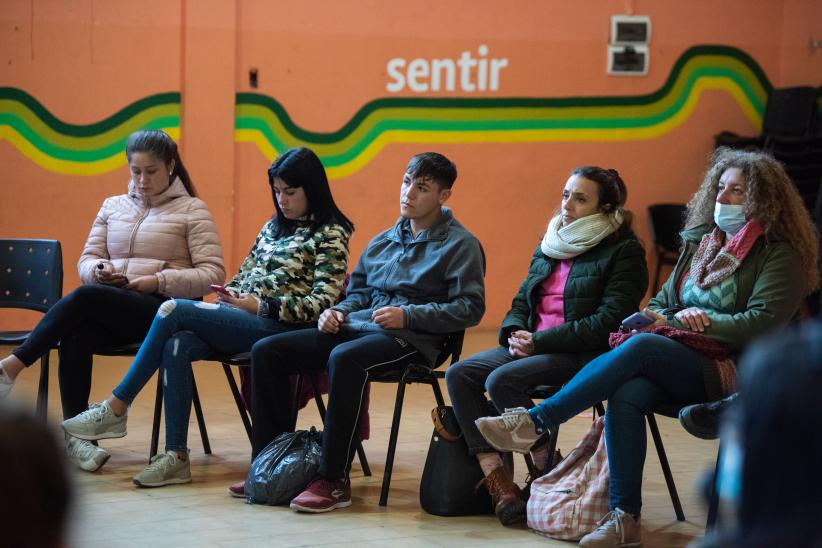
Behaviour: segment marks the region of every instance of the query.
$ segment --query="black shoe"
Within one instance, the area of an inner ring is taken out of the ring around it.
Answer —
[[[734,393],[726,398],[712,402],[687,406],[680,410],[679,415],[679,419],[681,424],[685,430],[694,436],[703,439],[710,440],[718,438],[719,425],[721,416],[728,407],[736,400],[738,393]]]

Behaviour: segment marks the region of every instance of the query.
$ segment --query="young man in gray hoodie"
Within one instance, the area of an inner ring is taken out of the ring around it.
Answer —
[[[351,505],[348,471],[355,446],[354,436],[370,373],[416,362],[434,366],[444,335],[478,324],[484,312],[484,257],[479,241],[454,218],[450,210],[442,205],[450,198],[457,173],[455,165],[441,154],[430,152],[412,156],[403,178],[400,193],[400,217],[394,226],[376,236],[367,246],[350,278],[346,299],[321,314],[317,328],[291,332],[262,339],[252,348],[252,382],[253,458],[280,433],[295,429],[288,375],[328,370],[328,405],[322,440],[322,461],[318,477],[290,504],[293,510],[309,512],[324,512]]]

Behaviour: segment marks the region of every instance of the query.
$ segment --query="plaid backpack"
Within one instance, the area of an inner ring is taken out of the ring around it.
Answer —
[[[608,512],[609,480],[609,470],[604,432],[604,416],[594,421],[590,429],[577,446],[554,468],[547,474],[535,480],[531,486],[530,497],[527,504],[527,525],[536,532],[552,538],[567,540],[577,540],[595,529],[598,521]]]

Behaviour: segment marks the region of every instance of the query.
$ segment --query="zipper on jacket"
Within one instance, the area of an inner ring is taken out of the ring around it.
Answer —
[[[395,271],[399,261],[402,257],[406,251],[407,247],[404,242],[400,241],[399,244],[401,246],[401,250],[400,254],[398,254],[385,277],[382,288],[383,292],[387,292],[386,288],[390,277],[392,276]]]
[[[133,250],[136,238],[137,231],[139,227],[142,223],[147,217],[150,211],[151,207],[151,202],[149,197],[145,198],[147,206],[144,213],[138,220],[133,227],[132,232],[130,239],[129,249],[128,254],[124,262],[123,269],[123,274],[125,277],[130,259],[133,255]]]

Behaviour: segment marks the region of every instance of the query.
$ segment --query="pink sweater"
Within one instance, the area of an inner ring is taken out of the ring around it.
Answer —
[[[534,331],[542,331],[560,325],[565,322],[564,305],[564,289],[573,260],[562,260],[558,262],[558,267],[542,282],[539,291],[539,301],[536,309],[538,320]]]

